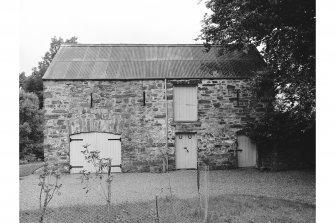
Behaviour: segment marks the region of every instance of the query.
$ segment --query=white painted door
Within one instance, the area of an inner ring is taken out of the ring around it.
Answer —
[[[238,163],[238,167],[256,167],[257,153],[257,149],[255,144],[251,142],[250,138],[246,136],[238,136],[238,150],[237,154]]]
[[[101,140],[98,139],[98,143],[101,142],[101,147],[106,146],[107,150],[104,150],[105,153],[101,154],[105,157],[109,157],[112,159],[111,162],[112,165],[120,165],[121,163],[121,140],[120,135],[116,135],[104,133],[107,135],[102,135],[101,138]],[[111,170],[113,172],[121,172],[121,168],[119,167],[112,167]]]
[[[196,134],[179,134],[177,135],[176,136],[176,169],[196,169],[197,167],[197,143]]]
[[[82,152],[84,149],[83,145],[89,144],[88,150],[91,151],[96,150],[100,151],[99,157],[104,158],[112,158],[112,165],[121,165],[121,144],[120,137],[121,136],[107,133],[99,133],[93,132],[91,133],[82,133],[70,136],[71,140],[70,145],[70,164],[72,167],[70,171],[72,173],[78,173],[84,169],[91,172],[97,171],[93,164],[86,161]],[[113,167],[111,172],[121,172],[121,167]]]
[[[174,104],[174,120],[177,121],[197,121],[197,112],[198,114],[197,105],[197,88],[196,86],[192,87],[176,87],[178,86],[174,87],[174,98],[173,96]]]

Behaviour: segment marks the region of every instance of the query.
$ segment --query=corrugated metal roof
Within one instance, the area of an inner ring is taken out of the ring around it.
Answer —
[[[73,45],[62,45],[53,60],[45,74],[43,79],[69,79],[73,80],[78,79],[145,79],[178,78],[202,78],[225,77],[246,77],[250,75],[251,71],[263,66],[264,62],[256,49],[250,50],[246,53],[236,51],[217,57],[219,47],[213,47],[207,54],[203,45],[199,44],[75,44]],[[213,70],[215,70],[215,76],[213,76]]]

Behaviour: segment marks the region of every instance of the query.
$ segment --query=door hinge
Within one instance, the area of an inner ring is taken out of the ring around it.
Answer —
[[[108,139],[108,141],[112,141],[117,140],[121,141],[121,138],[117,139]]]
[[[69,169],[76,168],[83,168],[83,166],[74,166],[70,165],[69,168]]]
[[[83,141],[83,139],[74,139],[70,138],[70,142],[75,141]]]
[[[69,169],[76,168],[83,168],[83,166],[75,166],[69,165]],[[111,167],[118,167],[122,168],[122,164],[118,165],[111,165]]]

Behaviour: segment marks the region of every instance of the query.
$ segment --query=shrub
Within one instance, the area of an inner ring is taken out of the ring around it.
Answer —
[[[38,158],[43,159],[44,158],[43,153],[43,111],[39,109],[39,100],[35,93],[28,93],[21,89],[19,95],[19,143],[20,159],[26,159],[33,160]]]

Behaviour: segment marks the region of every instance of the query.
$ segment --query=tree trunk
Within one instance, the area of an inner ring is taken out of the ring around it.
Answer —
[[[43,223],[44,218],[48,202],[48,198],[49,192],[47,192],[45,196],[44,203],[42,211],[39,222],[42,223]]]
[[[107,191],[107,206],[108,218],[110,222],[110,214],[111,198],[111,182],[110,178],[111,174],[111,160],[109,160],[108,167],[108,178],[107,185],[108,183],[107,188],[108,186]]]
[[[166,159],[164,155],[162,161],[163,161],[162,168],[162,172],[165,173],[166,173]]]

